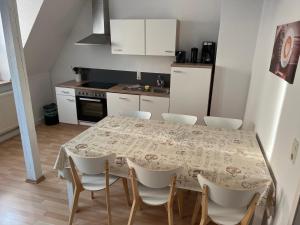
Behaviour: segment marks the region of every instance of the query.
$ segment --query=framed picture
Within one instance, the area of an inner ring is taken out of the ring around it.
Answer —
[[[285,80],[289,83],[293,84],[298,63],[300,52],[300,21],[282,25],[277,27],[275,40],[272,57],[270,68],[269,70],[276,75]]]

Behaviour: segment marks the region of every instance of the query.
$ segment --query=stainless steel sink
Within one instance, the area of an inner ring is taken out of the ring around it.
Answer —
[[[152,91],[153,90],[154,91],[152,92],[159,93],[169,94],[170,92],[168,88],[165,88],[153,87]]]
[[[145,86],[137,85],[130,85],[132,86],[127,86],[123,87],[123,90],[136,91],[145,92],[160,93],[165,94],[169,94],[169,90],[168,88],[152,87],[148,88],[150,89],[145,89]]]

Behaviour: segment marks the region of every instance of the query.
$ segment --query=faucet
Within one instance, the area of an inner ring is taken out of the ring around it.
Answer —
[[[163,88],[165,83],[163,79],[162,79],[160,75],[158,75],[157,79],[156,83],[157,81],[157,87],[162,88]]]

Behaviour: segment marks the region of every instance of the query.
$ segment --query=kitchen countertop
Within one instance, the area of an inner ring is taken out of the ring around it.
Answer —
[[[77,82],[74,80],[72,80],[56,85],[56,87],[72,88],[84,90],[89,90],[102,91],[116,93],[126,94],[141,95],[151,96],[160,97],[169,97],[169,93],[159,93],[151,91],[147,92],[146,91],[142,91],[130,90],[131,89],[124,90],[125,87],[131,85],[122,84],[118,84],[108,89],[93,88],[83,87],[79,86],[88,81],[85,81]]]
[[[197,68],[212,68],[213,66],[212,64],[208,64],[196,63],[174,63],[170,66],[173,67],[182,67]]]

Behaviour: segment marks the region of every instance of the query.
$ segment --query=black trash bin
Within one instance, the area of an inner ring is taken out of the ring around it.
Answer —
[[[54,125],[59,123],[58,115],[57,106],[55,103],[51,103],[51,104],[43,106],[44,114],[44,120],[46,125]]]

